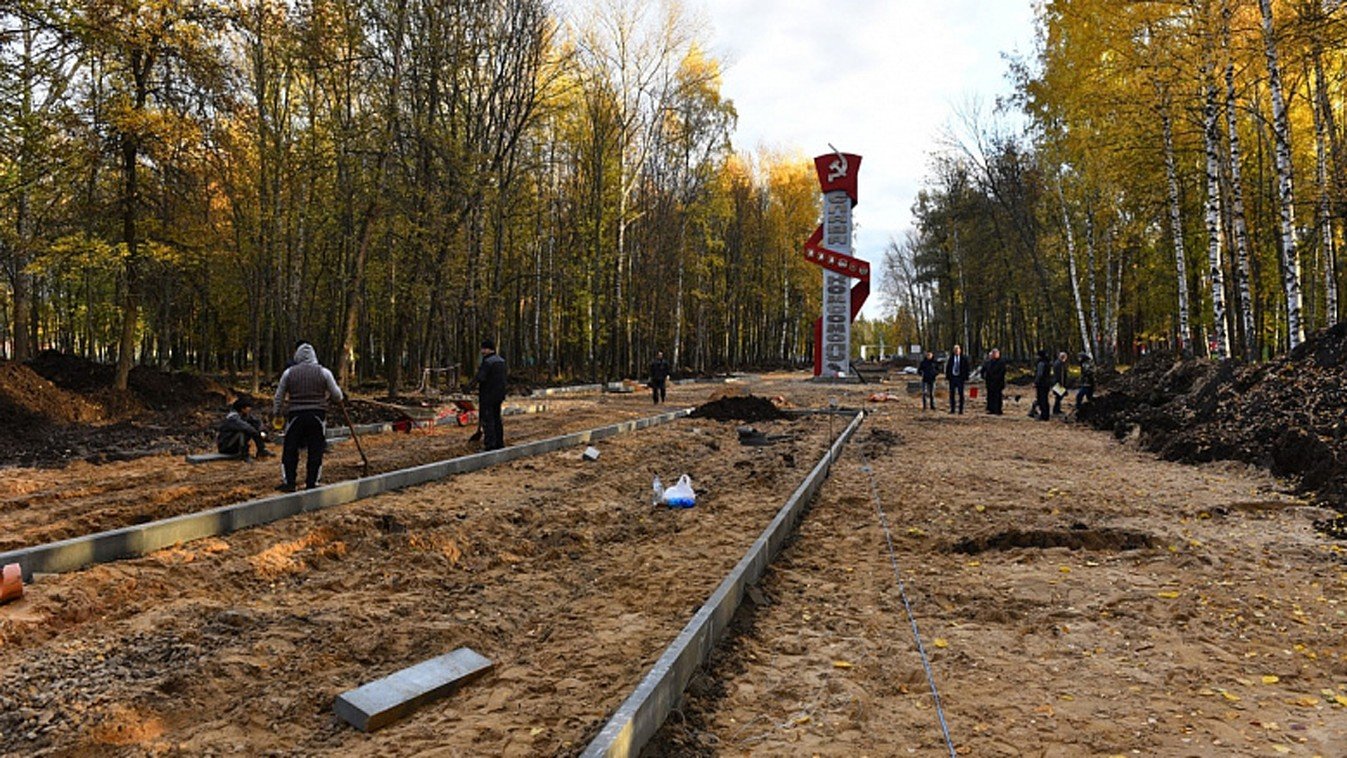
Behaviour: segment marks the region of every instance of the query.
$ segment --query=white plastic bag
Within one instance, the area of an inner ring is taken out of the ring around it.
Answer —
[[[665,505],[674,508],[690,508],[694,506],[696,501],[696,495],[689,476],[685,474],[679,478],[677,483],[663,492],[662,501]]]

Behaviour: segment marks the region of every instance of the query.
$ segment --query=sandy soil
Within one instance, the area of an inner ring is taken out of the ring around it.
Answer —
[[[767,433],[798,436],[771,447],[740,447],[734,423],[690,419],[602,442],[599,462],[584,463],[577,449],[538,457],[167,551],[74,574],[39,578],[24,601],[0,609],[0,754],[412,754],[433,749],[464,755],[545,755],[578,751],[767,523],[826,447],[829,425],[824,418],[758,424]],[[399,724],[367,737],[334,719],[330,703],[340,692],[463,644],[495,660],[493,676]],[[690,472],[701,497],[691,510],[669,510],[649,504],[652,474],[668,479]]]
[[[927,652],[954,746],[960,755],[999,756],[1165,755],[1186,756],[1347,755],[1347,568],[1343,548],[1312,531],[1310,521],[1327,513],[1286,495],[1287,487],[1239,464],[1188,466],[1163,462],[1077,426],[1031,421],[1012,402],[1005,418],[986,417],[979,401],[965,417],[922,411],[916,401],[882,405],[836,468],[793,542],[737,618],[735,632],[648,752],[673,755],[943,755],[947,750],[871,494],[869,465],[894,538],[897,564]]]
[[[733,631],[649,752],[670,755],[943,755],[946,748],[879,524],[871,482],[890,521],[899,569],[931,662],[953,743],[961,755],[1343,755],[1347,739],[1347,555],[1309,527],[1324,511],[1297,502],[1286,486],[1244,466],[1168,464],[1076,425],[1032,422],[1011,402],[1006,418],[923,412],[909,399],[875,406],[790,545],[742,610]],[[567,755],[583,746],[756,536],[842,424],[817,418],[755,425],[799,440],[761,449],[736,445],[734,423],[690,419],[605,442],[597,464],[581,464],[576,450],[543,456],[129,561],[37,581],[26,599],[0,610],[0,754],[329,754]],[[329,706],[339,692],[465,644],[497,661],[495,674],[375,735],[363,735],[334,720]],[[860,404],[873,388],[818,387],[779,375],[749,385],[758,395],[783,395],[795,405]],[[650,507],[650,476],[691,472],[703,499],[689,512]],[[616,398],[614,408],[644,416],[650,408],[639,398]]]
[[[0,531],[0,550],[9,550],[145,522],[274,494],[272,488],[281,481],[279,445],[272,445],[274,457],[254,462],[225,461],[199,465],[186,464],[181,455],[165,454],[97,465],[79,460],[63,468],[0,467],[0,518],[6,527]],[[547,412],[506,417],[505,424],[507,442],[529,441],[656,413],[647,397],[636,395],[596,395],[578,398],[545,400]],[[477,452],[480,444],[467,442],[472,429],[444,426],[401,434],[367,435],[361,438],[373,475]],[[354,443],[346,442],[336,446],[324,458],[323,483],[331,483],[361,476],[361,460]],[[301,452],[300,475],[306,465]]]

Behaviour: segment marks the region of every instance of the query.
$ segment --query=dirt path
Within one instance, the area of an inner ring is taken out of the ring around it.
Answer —
[[[127,561],[38,580],[24,600],[0,611],[0,754],[268,754],[407,755],[438,747],[475,755],[549,755],[576,751],[640,677],[766,524],[827,446],[826,419],[760,423],[767,433],[798,435],[798,439],[768,447],[740,447],[734,423],[687,419],[599,443],[601,459],[585,464],[576,449],[533,458]],[[339,692],[463,644],[496,661],[492,678],[369,737],[335,721],[330,704]],[[668,478],[690,471],[702,498],[692,510],[657,509],[649,504],[652,473]]]
[[[1326,512],[1301,505],[1266,475],[1227,463],[1195,467],[1162,462],[1079,427],[980,414],[921,413],[913,402],[887,405],[870,419],[833,473],[791,547],[779,558],[737,621],[737,636],[720,648],[710,671],[694,680],[690,696],[659,736],[653,753],[675,755],[940,755],[948,753],[899,594],[863,466],[871,465],[894,536],[897,559],[931,662],[954,744],[960,755],[997,756],[1153,755],[1342,756],[1347,745],[1347,566],[1342,545],[1326,542],[1310,525]]]
[[[650,751],[670,755],[943,755],[946,750],[870,496],[870,467],[892,526],[899,566],[926,645],[959,755],[1340,755],[1347,740],[1347,554],[1309,526],[1322,511],[1299,504],[1277,481],[1239,466],[1167,464],[1082,428],[1021,418],[921,413],[911,401],[876,406],[798,532],[746,605],[728,639]],[[79,573],[39,579],[25,600],[0,611],[0,754],[152,754],[265,753],[565,755],[580,749],[735,561],[841,426],[819,418],[757,425],[769,433],[799,432],[800,440],[762,449],[737,446],[733,422],[688,420],[609,441],[597,464],[580,464],[576,450],[552,454]],[[330,701],[343,690],[462,644],[498,662],[491,678],[372,737],[335,722]],[[784,394],[794,405],[861,404],[873,388],[816,387],[782,375],[749,384],[760,395]],[[646,500],[655,466],[663,476],[692,471],[704,498],[693,511],[653,510]],[[651,411],[642,396],[573,411],[577,429]],[[520,418],[541,424],[537,437],[566,430],[570,416]]]
[[[280,480],[279,447],[273,446],[276,456],[256,462],[226,461],[200,465],[186,464],[180,455],[166,454],[97,465],[81,461],[60,469],[16,467],[0,469],[0,552],[126,526],[266,496]],[[654,414],[651,404],[640,396],[593,396],[581,398],[548,400],[546,413],[506,417],[507,440],[511,443],[543,438]],[[466,441],[472,430],[449,426],[403,434],[364,435],[361,440],[370,462],[370,473],[381,473],[477,452],[480,446]],[[361,476],[360,457],[353,443],[347,442],[337,446],[324,458],[324,484]]]

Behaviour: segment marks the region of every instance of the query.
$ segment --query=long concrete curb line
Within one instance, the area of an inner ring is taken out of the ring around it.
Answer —
[[[634,691],[625,700],[582,754],[586,758],[637,755],[657,731],[678,701],[691,678],[705,661],[737,610],[748,587],[759,579],[792,531],[802,511],[818,492],[846,443],[863,421],[864,412],[857,414],[828,451],[781,508],[773,520],[661,656]]]
[[[574,385],[559,387],[533,389],[529,397],[551,397],[570,394],[581,394],[602,392],[604,384],[586,384],[584,385]]]
[[[546,403],[530,403],[523,405],[510,405],[502,408],[502,417],[546,412],[549,408]],[[381,422],[377,423],[354,425],[355,433],[359,435],[371,435],[394,432],[396,422]],[[423,428],[427,426],[443,426],[457,424],[456,414],[450,413],[437,419],[429,420],[412,420],[416,428]],[[326,434],[328,438],[350,436],[350,430],[344,426],[327,427]]]
[[[126,558],[141,556],[175,544],[222,534],[283,519],[297,514],[335,506],[507,462],[567,448],[670,422],[689,415],[690,408],[494,450],[325,486],[312,490],[279,495],[41,545],[0,553],[0,565],[19,563],[26,581],[35,573],[60,573]]]

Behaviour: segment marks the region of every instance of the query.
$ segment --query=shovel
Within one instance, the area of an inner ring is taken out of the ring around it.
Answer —
[[[369,463],[358,436],[352,423],[348,412],[344,397],[339,403],[346,424],[349,432],[356,445],[358,451],[362,460],[362,476],[369,476]]]

